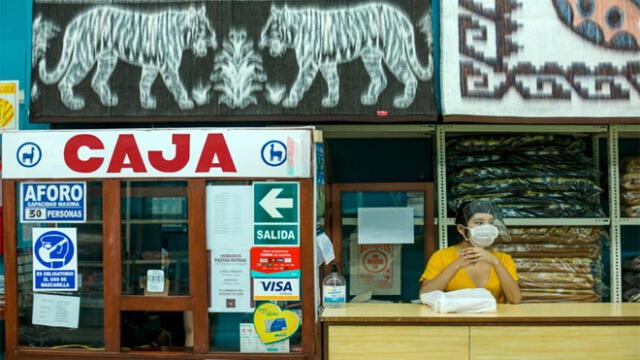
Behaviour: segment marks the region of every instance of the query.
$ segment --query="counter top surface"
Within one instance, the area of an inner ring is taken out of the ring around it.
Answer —
[[[496,313],[438,313],[434,311],[428,305],[414,304],[349,303],[343,308],[328,308],[323,310],[320,320],[327,323],[351,323],[358,322],[399,323],[419,322],[430,323],[472,323],[481,322],[498,323],[557,322],[596,323],[604,322],[615,323],[629,323],[629,325],[640,325],[640,303],[545,303],[510,305],[512,304],[498,304]]]

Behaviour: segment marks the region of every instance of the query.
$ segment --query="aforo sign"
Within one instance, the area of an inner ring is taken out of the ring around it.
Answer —
[[[310,177],[311,129],[293,129],[231,129],[97,131],[91,132],[49,131],[10,132],[3,134],[2,151],[5,156],[5,178],[15,179],[56,178],[155,177],[250,177],[254,178],[277,177]],[[264,156],[264,145],[274,141],[290,145],[277,153],[282,160],[277,167]]]

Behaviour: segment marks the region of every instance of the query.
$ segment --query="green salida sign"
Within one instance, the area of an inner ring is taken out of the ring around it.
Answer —
[[[254,245],[299,245],[299,184],[296,182],[254,182],[253,187],[254,209]]]

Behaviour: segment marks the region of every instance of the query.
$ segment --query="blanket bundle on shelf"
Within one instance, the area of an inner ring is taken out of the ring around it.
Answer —
[[[448,206],[453,212],[462,201],[484,198],[492,198],[505,217],[600,217],[604,216],[600,203],[600,194],[602,190],[594,180],[600,175],[586,152],[587,147],[583,139],[573,136],[551,135],[512,135],[466,136],[451,137],[447,140],[448,194]]]
[[[636,256],[623,262],[622,267],[623,272],[622,274],[623,296],[623,300],[627,302],[640,302],[640,256]]]
[[[601,300],[602,284],[602,265],[600,261],[602,237],[606,238],[606,234],[599,227],[513,227],[509,227],[510,239],[499,238],[492,248],[510,254],[513,258],[518,271],[523,297],[523,302],[597,302]]]
[[[622,160],[621,165],[621,183],[622,211],[622,217],[640,218],[640,157],[627,157]]]

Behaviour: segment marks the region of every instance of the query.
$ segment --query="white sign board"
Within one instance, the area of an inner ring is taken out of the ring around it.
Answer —
[[[252,185],[207,185],[206,190],[206,234],[207,248],[210,250],[216,250],[220,248],[234,248],[249,249],[253,243],[253,225],[252,220],[253,216]]]
[[[212,305],[209,309],[210,312],[233,312],[248,313],[254,311],[251,296],[250,260],[250,251],[248,247],[245,249],[217,249],[212,251],[211,268],[211,297]]]
[[[77,233],[76,228],[33,228],[32,231],[33,238],[32,242],[33,258],[33,291],[76,291],[78,287],[77,280],[77,260],[78,256],[77,241]]]
[[[379,208],[358,208],[358,244],[414,244],[414,209],[411,207],[381,207]]]
[[[118,130],[82,132],[76,131],[33,131],[25,132],[9,131],[2,136],[2,153],[4,157],[4,176],[8,179],[95,178],[110,178],[133,177],[141,178],[192,177],[306,178],[311,177],[311,128],[299,129],[184,129],[160,130]]]
[[[19,115],[19,100],[18,93],[19,85],[18,81],[0,81],[0,131],[5,130],[13,130],[18,129]]]
[[[33,325],[41,325],[54,327],[77,328],[79,324],[80,302],[80,297],[74,296],[67,296],[43,294],[34,293],[32,320]]]
[[[206,233],[207,249],[211,251],[211,270],[210,297],[211,301],[210,312],[253,312],[254,308],[251,293],[250,262],[250,251],[252,244],[252,187],[248,185],[214,185],[206,186]]]

